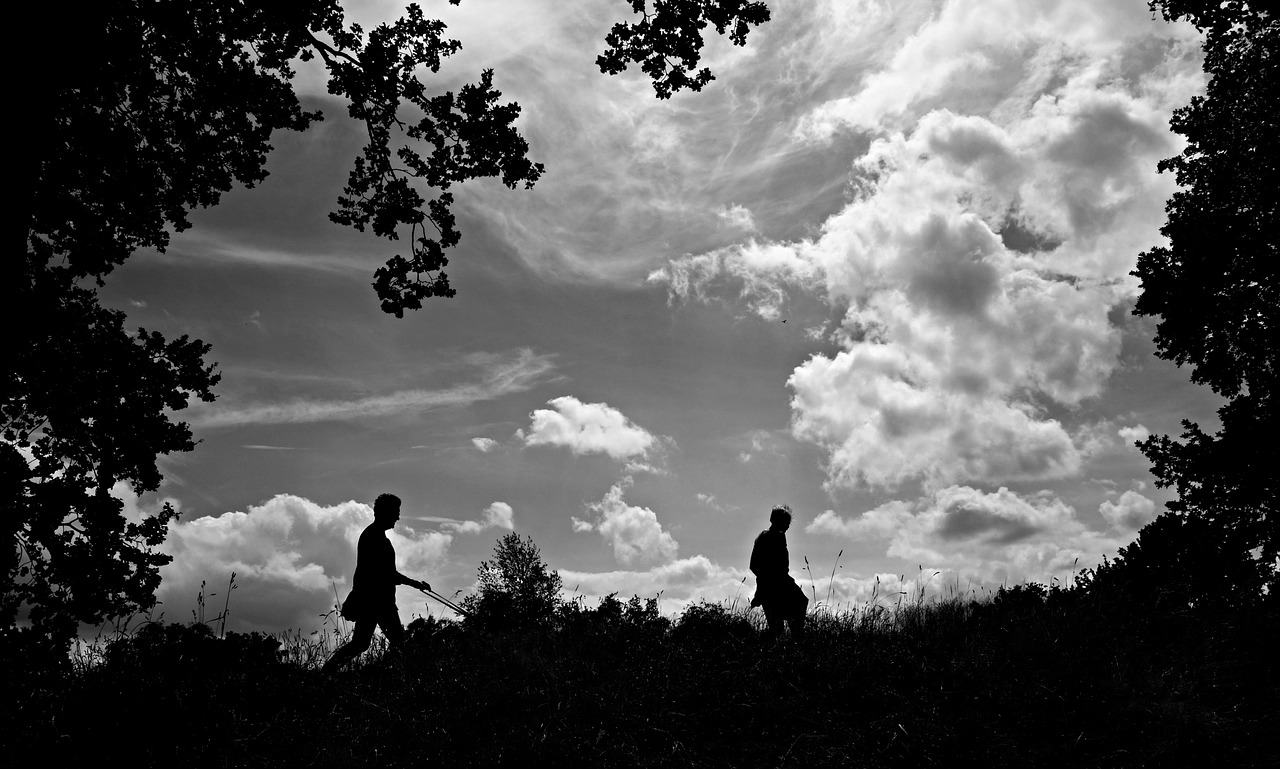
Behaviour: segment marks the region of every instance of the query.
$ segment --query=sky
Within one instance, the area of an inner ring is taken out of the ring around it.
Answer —
[[[493,67],[495,86],[523,108],[518,127],[547,172],[532,190],[509,190],[489,179],[456,189],[461,240],[447,270],[457,293],[398,319],[379,310],[371,275],[399,246],[328,222],[362,136],[313,68],[299,73],[298,93],[326,119],[306,132],[275,134],[267,181],[197,213],[164,253],[140,252],[109,277],[101,295],[135,326],[209,341],[222,378],[215,401],[179,412],[200,442],[194,451],[162,458],[163,487],[142,497],[118,486],[131,517],[173,502],[182,516],[170,529],[159,597],[166,619],[190,619],[202,581],[219,609],[234,571],[228,630],[310,631],[349,588],[357,539],[380,492],[401,496],[403,520],[391,534],[401,571],[448,595],[466,595],[498,538],[512,530],[533,540],[572,598],[656,596],[668,614],[696,600],[744,602],[754,589],[746,561],[773,504],[792,506],[791,571],[817,603],[839,610],[910,596],[982,595],[1002,584],[1059,581],[1116,553],[1171,500],[1133,443],[1151,434],[1177,433],[1184,417],[1212,428],[1218,401],[1173,364],[1154,358],[1154,320],[1130,314],[1140,286],[1130,273],[1140,252],[1164,242],[1159,230],[1174,182],[1155,165],[1183,148],[1169,115],[1205,87],[1197,32],[1153,17],[1142,0],[769,0],[774,17],[739,48],[717,38],[705,51],[717,79],[702,91],[659,101],[640,72],[605,77],[593,64],[609,26],[629,12],[621,0],[465,0],[460,7],[426,2],[464,46],[428,84],[454,90]],[[347,2],[348,17],[369,27],[401,13],[394,2]],[[403,619],[448,611],[403,586],[398,597]]]

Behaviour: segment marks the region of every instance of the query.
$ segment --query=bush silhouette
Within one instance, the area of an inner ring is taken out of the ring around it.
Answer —
[[[550,621],[561,603],[559,593],[563,583],[557,572],[549,570],[532,539],[512,532],[503,536],[496,544],[493,561],[482,561],[478,571],[478,591],[462,600],[462,605],[470,614],[465,621],[469,626],[494,629],[539,625]]]
[[[1119,551],[1119,555],[1087,573],[1085,582],[1090,592],[1098,596],[1109,594],[1155,610],[1178,611],[1219,601],[1245,606],[1276,598],[1257,589],[1270,565],[1263,560],[1252,556],[1238,537],[1200,516],[1165,513],[1142,529],[1136,541]]]

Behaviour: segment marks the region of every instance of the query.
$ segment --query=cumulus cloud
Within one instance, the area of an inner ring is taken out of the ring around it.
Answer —
[[[447,530],[462,534],[476,534],[491,528],[514,529],[513,510],[509,504],[499,501],[495,501],[485,508],[482,519],[478,521],[471,520],[465,521],[444,521],[441,526]]]
[[[1137,491],[1129,490],[1120,495],[1118,499],[1113,502],[1109,500],[1101,502],[1099,512],[1105,520],[1118,530],[1128,532],[1138,531],[1144,526],[1154,520],[1157,515],[1155,502]]]
[[[320,625],[319,615],[333,608],[335,588],[340,599],[346,597],[356,560],[356,545],[361,531],[374,519],[371,506],[353,501],[326,506],[294,495],[282,494],[246,510],[174,522],[161,549],[174,560],[161,569],[162,580],[158,595],[168,619],[181,620],[193,607],[202,581],[207,581],[206,591],[221,594],[211,605],[221,608],[227,581],[234,571],[237,587],[230,599],[228,629],[276,632],[291,628],[314,628]],[[420,532],[402,524],[388,533],[396,552],[399,571],[418,576],[436,571],[447,555],[453,535],[440,532]],[[407,621],[415,606],[401,601],[402,617]]]
[[[476,437],[471,439],[473,446],[482,453],[486,453],[492,450],[498,445],[496,441],[490,438],[484,437]]]
[[[1150,436],[1150,432],[1143,424],[1136,424],[1138,425],[1122,427],[1118,431],[1119,436],[1129,445],[1139,442],[1145,441]]]
[[[817,355],[795,370],[788,382],[795,392],[792,402],[794,435],[829,448],[828,471],[831,485],[853,486],[860,483],[891,488],[918,477],[938,485],[968,479],[1027,480],[1071,476],[1078,471],[1082,457],[1064,427],[1055,420],[1042,418],[1031,405],[1006,402],[998,398],[958,392],[913,377],[913,361],[888,345],[866,344],[836,354],[833,358]]]
[[[547,402],[553,409],[539,409],[532,412],[530,428],[517,434],[527,446],[559,446],[569,448],[573,454],[603,453],[616,460],[645,458],[659,441],[654,435],[630,421],[618,410],[603,403],[584,403],[572,396],[563,396]]]
[[[573,517],[573,527],[576,532],[596,531],[611,545],[616,559],[623,565],[660,563],[675,558],[679,545],[671,534],[663,530],[655,512],[647,508],[627,504],[623,498],[624,493],[632,484],[632,478],[627,476],[608,491],[602,499],[585,507],[595,516],[591,521]]]
[[[982,582],[1047,581],[1098,563],[1104,553],[1114,552],[1129,540],[1090,529],[1081,522],[1071,506],[1046,493],[1023,497],[1003,487],[992,493],[966,486],[949,486],[914,501],[892,501],[854,518],[845,518],[830,510],[821,514],[805,528],[805,532],[858,540],[886,541],[886,554],[920,564],[931,564],[958,577],[963,576]]]
[[[762,317],[776,317],[793,291],[819,293],[834,307],[848,308],[834,339],[841,349],[813,355],[790,376],[794,436],[827,449],[829,485],[893,488],[918,480],[935,490],[960,482],[989,484],[1074,477],[1094,450],[1089,430],[1062,424],[1060,416],[1101,395],[1118,363],[1121,331],[1107,320],[1110,310],[1134,297],[1138,286],[1130,274],[1137,254],[1156,242],[1173,181],[1156,173],[1156,162],[1178,148],[1167,127],[1170,111],[1200,87],[1193,38],[1184,30],[1150,26],[1145,14],[1106,3],[986,2],[950,0],[847,96],[831,101],[800,126],[806,139],[827,140],[844,127],[870,131],[877,137],[852,165],[852,199],[815,237],[787,243],[755,241],[672,260],[649,279],[666,285],[672,300],[702,300],[731,293]],[[1141,57],[1133,49],[1135,33],[1145,41]]]
[[[891,501],[853,519],[848,519],[840,516],[832,510],[825,510],[804,528],[807,533],[835,536],[854,540],[871,539],[891,539],[898,530],[908,525],[912,519],[914,508],[913,503],[902,501]]]

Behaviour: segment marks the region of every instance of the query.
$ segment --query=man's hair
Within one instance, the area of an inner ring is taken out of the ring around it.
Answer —
[[[393,494],[387,493],[383,493],[376,498],[373,507],[376,518],[381,517],[400,507],[401,501],[399,497]]]
[[[770,513],[770,524],[776,524],[782,522],[790,523],[792,519],[792,512],[789,506],[784,504],[775,506]]]

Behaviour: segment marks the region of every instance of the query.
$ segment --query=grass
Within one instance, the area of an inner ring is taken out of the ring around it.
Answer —
[[[77,664],[4,683],[7,726],[0,740],[10,752],[38,744],[55,763],[84,762],[115,753],[137,766],[184,764],[202,766],[490,766],[542,764],[573,767],[1266,766],[1278,765],[1273,737],[1278,721],[1274,610],[1239,611],[1226,607],[1156,613],[1066,590],[1021,586],[984,599],[957,596],[933,601],[909,595],[886,609],[878,602],[844,608],[818,603],[803,637],[764,642],[761,616],[736,604],[695,604],[674,620],[658,615],[656,601],[568,603],[537,627],[480,630],[450,621],[416,620],[402,655],[378,647],[338,676],[324,677],[317,669],[348,632],[336,616],[315,636],[219,633],[216,621],[183,625],[144,624],[107,638]]]

